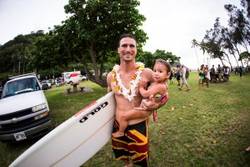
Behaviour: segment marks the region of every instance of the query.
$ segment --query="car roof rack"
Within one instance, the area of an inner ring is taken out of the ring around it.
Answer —
[[[34,72],[30,73],[28,73],[15,76],[11,76],[7,77],[9,78],[9,80],[22,77],[27,76],[33,75],[36,76],[36,73]]]

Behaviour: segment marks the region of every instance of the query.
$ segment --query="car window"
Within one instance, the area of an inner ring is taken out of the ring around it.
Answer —
[[[2,98],[19,94],[24,93],[40,90],[40,87],[36,79],[37,78],[23,78],[25,79],[14,80],[7,83],[6,84],[3,91],[2,96]]]

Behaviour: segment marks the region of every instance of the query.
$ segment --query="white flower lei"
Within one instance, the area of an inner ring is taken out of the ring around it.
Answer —
[[[120,77],[119,72],[120,67],[119,65],[115,65],[113,69],[116,74],[117,85],[119,86],[121,90],[120,91],[121,94],[130,101],[132,101],[136,95],[136,89],[141,78],[141,74],[144,68],[144,64],[139,62],[135,63],[139,66],[138,69],[135,74],[136,76],[136,78],[130,81],[130,85],[128,90],[123,84]]]

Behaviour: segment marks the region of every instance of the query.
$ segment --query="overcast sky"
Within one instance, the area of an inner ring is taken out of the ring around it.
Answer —
[[[227,14],[223,6],[228,3],[238,5],[240,0],[142,0],[139,9],[141,14],[143,14],[146,18],[143,27],[149,38],[143,50],[154,52],[157,49],[169,51],[177,56],[181,57],[181,63],[191,68],[196,69],[199,65],[203,63],[211,65],[219,62],[207,59],[207,56],[202,56],[202,52],[198,49],[191,48],[191,42],[193,38],[199,41],[204,37],[206,30],[209,30],[214,24],[216,17],[220,17],[222,22],[226,25],[228,18]],[[43,30],[48,31],[48,28],[59,24],[66,19],[66,15],[64,12],[64,5],[67,4],[68,0],[0,0],[0,44],[3,44],[20,34],[28,34],[32,31]]]

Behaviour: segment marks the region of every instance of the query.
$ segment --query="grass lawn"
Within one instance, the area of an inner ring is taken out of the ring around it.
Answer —
[[[191,87],[191,91],[179,91],[175,83],[169,85],[170,101],[158,111],[158,115],[159,119],[158,123],[150,122],[149,132],[150,136],[150,165],[154,167],[179,166],[224,166],[235,167],[250,166],[250,154],[244,151],[246,147],[250,145],[250,75],[244,75],[242,79],[238,76],[232,75],[229,82],[224,83],[210,84],[210,88],[202,87],[198,87],[197,73],[191,73],[189,81]],[[90,82],[83,82],[81,86],[88,86],[95,90],[93,93],[79,93],[68,95],[64,93],[65,87],[54,88],[46,91],[46,93],[51,111],[52,123],[56,126],[71,116],[93,100],[103,96],[106,92],[106,90]],[[7,166],[19,155],[31,145],[35,141],[28,141],[17,144],[12,144],[0,143],[0,167]],[[109,143],[86,163],[82,167],[119,167],[124,165],[118,161],[115,161],[111,150],[111,144]]]

